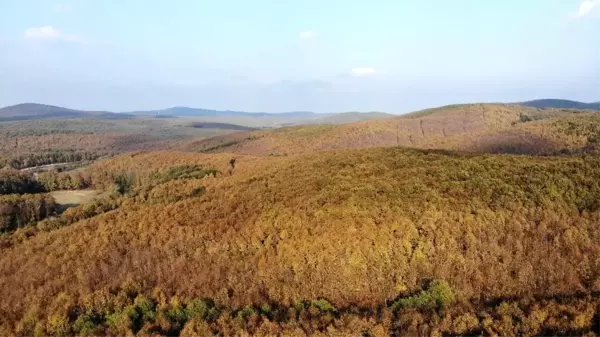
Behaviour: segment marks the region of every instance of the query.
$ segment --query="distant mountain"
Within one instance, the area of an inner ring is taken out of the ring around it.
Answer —
[[[115,119],[142,117],[147,117],[165,119],[174,119],[179,117],[192,118],[197,122],[201,122],[198,127],[201,127],[207,123],[224,123],[228,125],[234,124],[249,129],[239,129],[246,131],[256,128],[311,124],[341,124],[393,117],[393,115],[377,112],[370,112],[366,113],[356,112],[330,113],[317,113],[305,111],[296,111],[276,113],[235,111],[229,110],[218,110],[183,107],[174,107],[165,109],[125,112],[117,113],[105,111],[87,111],[34,103],[24,103],[16,105],[0,108],[0,122],[7,121],[71,118],[92,118]]]
[[[249,112],[225,110],[217,110],[183,107],[173,107],[165,109],[157,110],[138,111],[128,112],[129,114],[138,115],[148,115],[152,116],[157,115],[169,115],[181,117],[271,117],[302,118],[311,118],[317,116],[315,112],[300,111],[277,113],[255,112]]]
[[[127,114],[120,114],[103,111],[87,111],[77,110],[54,106],[34,103],[24,103],[11,106],[0,108],[0,121],[8,121],[25,120],[40,119],[63,118],[129,118],[134,116]]]
[[[575,101],[560,99],[542,99],[538,100],[535,100],[518,103],[518,104],[530,107],[539,108],[546,108],[569,109],[585,109],[600,110],[600,102],[587,103]]]
[[[249,112],[226,110],[217,110],[183,107],[174,107],[169,109],[127,112],[130,114],[141,116],[152,116],[160,118],[162,116],[185,117],[193,117],[208,121],[228,123],[233,121],[237,124],[246,124],[249,126],[267,125],[271,127],[311,124],[342,124],[356,122],[366,120],[380,119],[394,117],[394,115],[378,112],[367,112],[317,113],[305,111],[297,111],[276,113],[256,112]],[[258,120],[259,125],[255,125]],[[250,120],[255,121],[249,123]]]

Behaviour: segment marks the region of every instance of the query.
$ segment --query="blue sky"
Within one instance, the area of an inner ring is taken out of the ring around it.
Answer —
[[[600,101],[600,0],[298,0],[175,0],[83,0],[47,1],[0,0],[0,105],[35,102],[85,109],[122,111],[180,106],[271,112],[302,110],[322,112],[357,111],[381,111],[400,113],[444,104],[470,102],[516,101],[540,98],[563,98],[586,101]]]

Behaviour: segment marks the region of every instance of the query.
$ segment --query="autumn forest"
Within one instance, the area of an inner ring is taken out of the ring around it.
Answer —
[[[599,335],[600,324],[600,111],[565,108],[540,108],[511,104],[469,104],[435,108],[404,115],[341,123],[297,123],[292,126],[242,125],[215,123],[199,128],[199,121],[173,117],[127,116],[64,117],[0,121],[0,273],[0,336],[421,336],[485,335],[498,336]]]

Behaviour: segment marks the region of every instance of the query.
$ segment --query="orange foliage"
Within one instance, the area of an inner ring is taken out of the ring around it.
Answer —
[[[177,296],[184,304],[195,298],[211,298],[226,308],[241,308],[251,304],[274,303],[291,308],[300,300],[328,299],[336,308],[365,307],[375,312],[379,306],[398,297],[418,294],[426,280],[437,279],[447,281],[460,303],[484,303],[502,298],[567,297],[579,293],[591,293],[600,281],[600,159],[596,157],[537,157],[502,155],[469,155],[400,149],[375,149],[325,152],[315,154],[279,157],[236,156],[235,172],[197,179],[175,180],[152,186],[153,177],[175,166],[193,165],[227,171],[232,154],[209,155],[168,152],[124,155],[94,164],[89,169],[94,185],[110,187],[116,177],[131,176],[131,186],[116,210],[37,235],[2,250],[0,258],[0,315],[12,325],[35,305],[43,316],[52,311],[51,299],[65,293],[75,305],[101,289],[112,289],[130,279],[140,282],[139,291],[148,294],[159,288],[161,300]],[[396,329],[417,333],[428,331],[421,311],[403,317]],[[301,328],[342,333],[346,332],[333,324],[336,313],[329,311]],[[463,332],[476,329],[474,317],[465,312],[447,325],[441,316],[438,325]],[[261,317],[243,314],[245,324],[230,323],[245,331],[260,331]],[[572,310],[582,326],[590,327],[590,314],[586,306]],[[159,324],[165,329],[183,329],[186,324],[172,322],[173,312]],[[490,325],[494,331],[523,331],[524,327]],[[52,329],[62,328],[61,315],[53,317]],[[558,331],[567,330],[559,320],[549,325]],[[353,326],[376,326],[376,323],[347,322]],[[206,328],[201,325],[186,326],[188,331]],[[306,315],[318,314],[320,309],[307,309]],[[190,193],[202,185],[204,193]]]

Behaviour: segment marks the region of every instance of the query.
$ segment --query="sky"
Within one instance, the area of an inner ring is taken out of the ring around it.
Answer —
[[[372,111],[403,113],[439,105],[474,102],[512,102],[543,98],[560,98],[587,101],[600,101],[600,0],[212,0],[0,0],[0,106],[33,102],[90,110],[126,111],[156,109],[179,106],[264,112],[305,111],[325,112]]]

